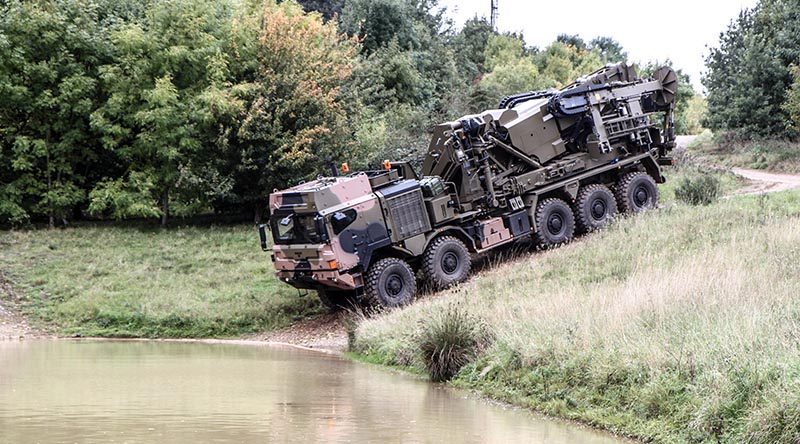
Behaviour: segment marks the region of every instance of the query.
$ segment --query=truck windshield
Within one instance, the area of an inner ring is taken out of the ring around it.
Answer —
[[[272,216],[270,221],[275,244],[311,244],[322,243],[322,237],[320,232],[321,224],[318,218],[315,214],[303,214],[291,213],[289,214],[277,214]]]

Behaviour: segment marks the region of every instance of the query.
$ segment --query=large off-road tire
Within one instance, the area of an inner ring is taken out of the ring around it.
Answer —
[[[617,204],[614,195],[610,189],[604,185],[600,184],[593,184],[582,187],[577,196],[574,207],[576,230],[579,233],[586,233],[603,228],[613,219],[617,212]]]
[[[658,188],[654,180],[649,174],[642,172],[631,172],[619,179],[615,191],[618,207],[622,212],[638,213],[650,209],[657,207],[659,196]]]
[[[366,275],[365,296],[368,303],[388,308],[393,308],[409,304],[414,298],[416,291],[416,282],[414,272],[406,261],[396,258],[385,258],[377,261],[370,267]]]
[[[441,290],[463,282],[468,278],[471,266],[471,260],[470,253],[462,241],[450,236],[443,236],[432,241],[423,254],[422,270],[425,281],[430,285],[432,290]]]
[[[321,289],[317,291],[319,299],[326,307],[332,311],[337,311],[341,309],[354,308],[358,303],[358,299],[356,293],[353,291],[326,289]]]
[[[574,237],[575,221],[573,212],[569,205],[563,200],[558,198],[549,198],[540,202],[537,206],[535,214],[535,218],[536,228],[534,234],[534,239],[537,245],[543,249],[549,249],[569,242]]]

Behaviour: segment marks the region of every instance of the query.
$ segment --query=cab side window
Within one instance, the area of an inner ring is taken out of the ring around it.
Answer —
[[[331,217],[331,225],[336,236],[349,226],[357,217],[357,213],[355,209],[348,209],[341,212],[335,212]]]

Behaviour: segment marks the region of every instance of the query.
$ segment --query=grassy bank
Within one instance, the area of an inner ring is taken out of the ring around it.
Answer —
[[[715,136],[707,130],[688,146],[690,153],[713,163],[729,167],[736,167],[767,170],[775,172],[790,173],[800,173],[800,143],[783,140],[739,140],[727,138],[723,136]]]
[[[442,322],[480,322],[480,329],[449,325],[448,331],[489,331],[476,358],[455,376],[454,383],[495,397],[561,417],[581,420],[619,432],[662,442],[796,443],[800,437],[800,268],[800,192],[790,192],[761,197],[738,197],[707,206],[692,207],[675,203],[648,214],[618,221],[607,231],[591,235],[564,248],[503,263],[452,291],[420,301],[415,305],[361,322],[355,333],[352,349],[369,361],[426,370],[420,347],[440,334]],[[454,310],[466,313],[460,316],[443,315]]]
[[[209,337],[232,336],[279,327],[321,310],[314,293],[299,299],[296,291],[274,279],[270,256],[259,249],[257,235],[252,226],[182,227],[163,229],[147,226],[91,225],[67,229],[0,232],[0,272],[13,283],[25,311],[34,322],[66,335],[130,337]]]

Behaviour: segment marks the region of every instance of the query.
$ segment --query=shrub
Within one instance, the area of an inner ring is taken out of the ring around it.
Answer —
[[[683,178],[675,191],[676,198],[680,201],[692,205],[708,205],[718,200],[721,193],[721,182],[716,176],[705,174]]]
[[[485,348],[490,340],[490,336],[487,325],[479,318],[473,315],[457,304],[451,304],[445,309],[434,313],[423,326],[418,337],[419,349],[422,355],[422,360],[432,380],[438,382],[449,380],[459,372],[461,368],[476,359]]]

